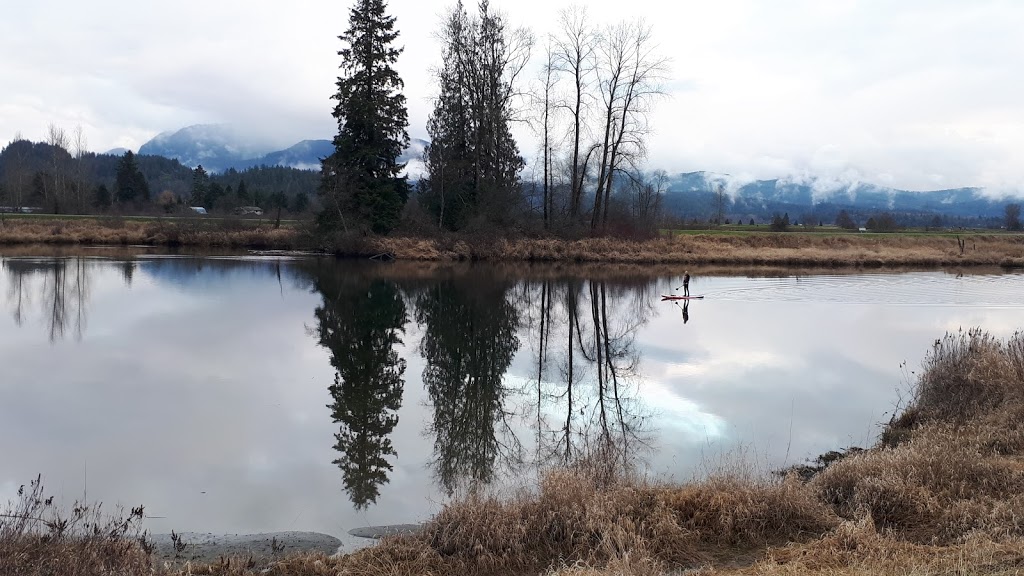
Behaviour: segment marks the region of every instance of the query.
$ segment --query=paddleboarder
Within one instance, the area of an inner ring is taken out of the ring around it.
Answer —
[[[684,296],[689,297],[689,286],[690,276],[687,270],[684,273],[683,282]]]

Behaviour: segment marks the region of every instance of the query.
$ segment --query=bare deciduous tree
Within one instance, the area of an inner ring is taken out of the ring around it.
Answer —
[[[3,156],[5,163],[4,169],[6,176],[6,183],[7,197],[5,201],[15,210],[19,210],[22,205],[26,187],[31,180],[28,169],[28,157],[33,145],[18,132],[14,136],[11,142],[3,151]]]
[[[59,214],[67,196],[68,166],[68,157],[69,139],[67,133],[61,128],[50,122],[47,131],[47,142],[51,147],[52,186],[50,190],[50,198],[43,198],[50,204],[46,207]]]
[[[658,170],[646,178],[641,175],[630,174],[630,194],[631,216],[645,231],[649,232],[655,228],[661,215],[662,199],[667,187],[668,175],[664,170]]]
[[[557,72],[555,68],[555,54],[552,40],[549,36],[544,48],[544,63],[541,70],[540,79],[540,84],[534,96],[535,108],[539,109],[539,130],[541,137],[542,181],[542,209],[543,225],[545,229],[550,229],[553,216],[553,205],[552,134],[556,118],[558,102],[558,95],[556,91],[558,79]]]
[[[715,224],[719,226],[723,224],[725,211],[725,206],[727,198],[724,185],[720,182],[715,185],[715,203],[716,209]]]
[[[567,154],[571,171],[569,216],[577,219],[584,216],[583,202],[588,182],[593,182],[593,196],[589,219],[592,232],[604,232],[607,227],[616,175],[628,170],[637,171],[646,151],[645,142],[650,130],[647,116],[655,99],[664,94],[662,86],[668,67],[668,60],[657,53],[650,26],[641,21],[622,22],[598,31],[590,24],[585,8],[573,7],[560,13],[560,30],[554,41],[553,69],[569,79],[568,95],[558,106],[566,111],[569,118]]]
[[[657,55],[650,27],[640,20],[628,23],[621,23],[608,29],[602,34],[599,45],[598,85],[604,121],[601,159],[591,225],[593,230],[604,230],[607,224],[610,200],[615,174],[625,168],[637,168],[637,164],[645,155],[645,139],[649,132],[647,113],[653,100],[664,94],[662,85],[668,66],[667,59]]]
[[[571,77],[570,95],[562,106],[569,111],[572,124],[569,135],[572,149],[569,157],[571,170],[570,217],[577,217],[581,209],[585,171],[581,161],[582,148],[590,97],[589,92],[595,67],[595,41],[596,35],[588,19],[586,8],[574,6],[560,12],[560,34],[555,41],[555,69]]]
[[[84,134],[82,126],[79,123],[74,130],[74,139],[73,146],[74,150],[75,172],[75,181],[73,187],[75,194],[76,210],[80,211],[86,206],[86,195],[88,188],[87,168],[85,156],[87,152],[87,140]]]

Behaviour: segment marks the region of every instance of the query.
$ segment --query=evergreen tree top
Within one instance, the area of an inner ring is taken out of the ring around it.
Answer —
[[[393,45],[398,36],[394,17],[387,14],[385,0],[357,0],[349,13],[349,27],[339,38],[345,45],[338,53],[342,60],[340,67],[342,71],[336,82],[337,92],[331,97],[337,101],[333,113],[338,125],[338,132],[334,139],[335,152],[324,160],[320,193],[330,213],[331,226],[347,228],[349,220],[360,228],[385,233],[394,227],[408,195],[408,182],[399,174],[404,166],[397,161],[409,141],[407,130],[408,118],[402,80],[393,66],[403,49]]]

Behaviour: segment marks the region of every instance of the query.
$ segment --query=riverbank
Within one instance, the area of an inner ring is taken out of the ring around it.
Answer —
[[[680,486],[650,482],[625,475],[596,474],[593,465],[553,471],[534,490],[499,497],[473,496],[448,506],[418,534],[388,538],[381,545],[328,561],[329,573],[351,573],[432,574],[662,575],[684,572],[730,575],[1015,574],[1024,560],[1024,384],[1024,333],[1002,342],[980,331],[951,333],[935,343],[911,392],[910,401],[886,427],[876,446],[832,460],[808,479],[794,471],[783,478],[757,472],[743,463],[713,472],[706,478]],[[296,559],[294,575],[320,559]]]
[[[755,473],[743,465],[721,470],[700,481],[680,486],[647,482],[627,476],[606,476],[587,466],[551,472],[535,491],[500,497],[472,497],[447,507],[421,534],[388,539],[382,545],[328,561],[332,572],[372,573],[386,565],[395,574],[629,574],[651,576],[698,568],[702,574],[1003,574],[1016,573],[1024,555],[1024,427],[1018,426],[1024,415],[1024,335],[1003,342],[977,331],[952,334],[940,339],[927,357],[908,404],[886,428],[877,446],[836,461],[806,482],[793,474],[783,479]],[[303,574],[300,562],[316,562],[296,559],[295,574]]]
[[[0,245],[117,245],[274,250],[305,250],[351,257],[427,261],[547,262],[758,266],[850,268],[983,266],[1024,267],[1024,235],[1001,233],[907,233],[871,234],[836,231],[823,232],[715,231],[687,232],[648,240],[527,238],[512,239],[456,236],[425,238],[403,236],[358,238],[329,243],[315,239],[310,223],[291,222],[276,229],[270,220],[178,218],[133,219],[112,217],[62,219],[35,217],[5,220],[0,227]]]
[[[250,562],[246,557],[209,564],[165,565],[153,559],[151,545],[126,537],[132,519],[142,519],[142,509],[91,532],[89,513],[64,516],[73,522],[58,531],[34,483],[13,513],[0,516],[0,573],[39,574],[115,573],[124,574],[324,575],[333,574],[452,575],[480,574],[613,575],[657,576],[682,572],[720,575],[1014,574],[1024,562],[1024,378],[1024,332],[1002,341],[977,330],[949,334],[938,340],[926,358],[904,406],[884,429],[876,446],[826,461],[818,470],[775,474],[741,462],[712,471],[705,477],[683,485],[653,482],[607,465],[615,459],[599,455],[545,475],[537,486],[499,495],[473,494],[448,505],[418,532],[385,538],[377,545],[338,557],[315,552],[273,554],[266,562]]]
[[[667,264],[842,268],[986,266],[1024,267],[1024,235],[982,234],[958,237],[954,235],[870,234],[841,233],[831,234],[778,233],[774,232],[726,233],[689,234],[639,241],[605,238],[591,238],[576,240],[546,239],[528,239],[481,241],[454,239],[379,238],[368,241],[350,252],[364,256],[385,254],[400,260],[473,260],[496,261],[602,262],[637,264]],[[964,242],[962,253],[958,239]]]
[[[275,228],[273,220],[177,218],[84,217],[70,218],[35,216],[31,218],[5,218],[0,226],[0,246],[48,245],[55,246],[97,245],[118,246],[143,246],[290,250],[309,246],[300,222]]]

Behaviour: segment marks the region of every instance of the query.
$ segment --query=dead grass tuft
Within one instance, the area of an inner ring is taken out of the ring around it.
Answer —
[[[153,566],[149,555],[152,551],[140,527],[143,514],[142,507],[133,509],[127,514],[104,515],[98,506],[92,507],[76,502],[69,515],[54,504],[52,497],[45,496],[41,480],[37,478],[28,486],[19,488],[19,499],[8,505],[0,515],[0,574],[73,576],[79,575],[147,574]]]
[[[703,542],[719,546],[763,546],[774,543],[817,537],[838,524],[838,518],[803,484],[794,477],[789,477],[781,481],[740,479],[724,476],[670,490],[666,497],[686,527],[697,532]]]
[[[368,574],[384,567],[402,564],[412,573],[463,574],[517,574],[544,571],[554,574],[587,574],[605,571],[627,574],[660,574],[669,569],[701,565],[734,549],[754,549],[773,543],[814,539],[838,524],[838,518],[798,480],[764,480],[754,484],[721,476],[680,488],[626,479],[612,484],[577,470],[555,470],[544,476],[536,490],[502,498],[474,494],[445,508],[421,534],[387,540],[375,548],[353,554],[344,564],[351,570],[357,565]]]

